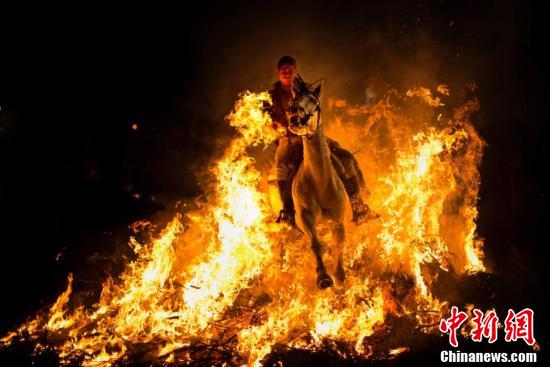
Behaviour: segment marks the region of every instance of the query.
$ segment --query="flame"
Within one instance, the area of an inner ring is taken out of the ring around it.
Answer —
[[[277,345],[313,350],[331,347],[343,357],[369,357],[372,353],[370,338],[383,326],[390,314],[400,316],[415,314],[418,323],[428,323],[446,307],[446,301],[433,296],[429,288],[437,279],[437,271],[473,272],[484,271],[482,241],[476,236],[477,196],[480,181],[478,169],[484,144],[468,119],[479,107],[477,100],[469,101],[449,114],[441,100],[450,94],[447,86],[438,86],[435,93],[424,87],[406,92],[407,97],[418,97],[427,109],[425,119],[410,115],[398,105],[404,101],[394,90],[373,106],[351,106],[344,100],[329,100],[326,133],[357,154],[370,191],[363,193],[374,210],[381,214],[381,219],[349,227],[345,255],[348,277],[345,284],[322,292],[314,288],[315,261],[306,241],[284,225],[274,223],[268,192],[261,190],[262,172],[258,171],[248,148],[260,144],[268,146],[277,136],[261,106],[271,102],[268,93],[243,93],[226,119],[238,132],[211,170],[216,179],[207,203],[195,210],[177,214],[160,231],[150,222],[138,222],[133,226],[134,232],[147,232],[152,238],[148,241],[129,238],[135,257],[118,277],[106,279],[97,302],[90,306],[72,304],[72,274],[68,279],[68,287],[46,313],[37,316],[0,340],[5,346],[26,335],[36,342],[38,352],[45,347],[38,338],[47,334],[47,343],[66,364],[77,361],[84,366],[109,366],[136,358],[148,360],[162,359],[168,365],[200,360],[204,364],[214,364],[222,351],[230,351],[232,365],[260,365]],[[392,346],[385,354],[390,357],[406,351],[406,347]],[[320,230],[324,243],[331,244],[330,235],[321,224]],[[352,347],[343,350],[335,340]],[[328,264],[332,262],[329,245]]]
[[[396,356],[400,354],[409,350],[411,348],[405,347],[397,347],[399,348],[392,349],[390,350],[389,355],[394,356]]]
[[[445,106],[441,101],[441,97],[437,96],[433,97],[433,93],[430,89],[423,87],[418,87],[407,91],[406,95],[409,97],[415,97],[415,96],[420,98],[429,105],[434,107]],[[436,89],[439,94],[445,95],[449,95],[449,91],[447,86],[443,85],[439,85]]]

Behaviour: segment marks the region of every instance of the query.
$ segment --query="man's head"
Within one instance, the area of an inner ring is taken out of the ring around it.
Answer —
[[[296,61],[293,57],[289,56],[283,56],[278,62],[277,66],[278,68],[278,77],[281,84],[291,86],[297,74]]]

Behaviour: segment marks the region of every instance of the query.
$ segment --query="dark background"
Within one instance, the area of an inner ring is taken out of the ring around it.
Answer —
[[[295,55],[305,79],[328,78],[325,95],[341,96],[360,104],[367,82],[404,88],[419,85],[431,87],[443,82],[456,89],[466,82],[477,82],[481,109],[474,122],[488,144],[482,165],[478,233],[484,239],[487,261],[500,284],[498,296],[503,307],[533,307],[536,316],[535,337],[547,344],[547,267],[546,248],[548,232],[544,216],[547,206],[545,171],[548,166],[548,38],[550,18],[540,2],[477,1],[283,2],[200,2],[181,8],[103,8],[23,9],[3,12],[0,51],[0,274],[2,285],[0,333],[12,328],[50,302],[66,287],[66,273],[74,271],[76,288],[87,282],[100,284],[106,273],[121,267],[115,258],[127,242],[127,225],[135,220],[154,217],[173,206],[175,200],[191,198],[202,193],[195,173],[205,169],[210,160],[220,154],[231,132],[224,120],[240,90],[266,88],[275,79],[274,64],[283,53]]]

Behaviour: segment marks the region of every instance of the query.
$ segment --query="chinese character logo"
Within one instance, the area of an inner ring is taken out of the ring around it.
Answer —
[[[478,309],[474,309],[473,312],[475,316],[472,320],[475,326],[471,333],[472,340],[476,342],[482,342],[483,337],[488,338],[489,343],[494,343],[497,339],[497,335],[498,317],[494,310],[490,311],[485,317],[482,311]]]
[[[509,309],[504,324],[506,342],[516,341],[521,338],[530,346],[534,345],[535,341],[533,324],[534,316],[534,311],[529,308],[526,308],[517,313]],[[471,332],[471,339],[476,342],[481,342],[485,337],[489,343],[494,343],[498,337],[498,326],[499,319],[494,309],[484,314],[480,309],[473,309],[473,315],[472,322],[474,326]],[[458,347],[457,332],[468,318],[468,314],[459,310],[455,305],[451,309],[451,317],[440,320],[439,329],[441,332],[449,335],[449,343],[454,347]]]
[[[444,333],[449,333],[449,340],[450,344],[454,347],[458,347],[457,334],[456,336],[457,331],[463,323],[467,320],[468,316],[465,312],[462,311],[458,312],[458,308],[454,305],[451,310],[451,317],[447,319],[442,319],[439,326],[440,331]]]
[[[505,338],[506,342],[515,341],[518,339],[522,339],[529,345],[533,345],[535,342],[534,336],[533,323],[534,311],[528,308],[516,313],[512,310],[508,310],[508,314],[505,321]]]

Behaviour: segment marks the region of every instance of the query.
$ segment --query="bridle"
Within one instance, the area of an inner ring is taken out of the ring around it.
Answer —
[[[309,95],[315,98],[317,107],[311,112],[303,116],[300,120],[300,124],[305,125],[306,125],[306,131],[308,131],[304,134],[296,134],[308,140],[312,138],[320,127],[321,108],[320,99],[314,94],[310,92]],[[317,117],[316,130],[311,133],[309,133],[309,124],[307,123],[309,120],[317,111]]]

